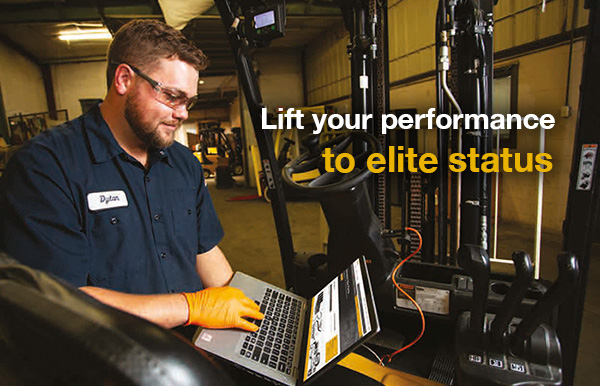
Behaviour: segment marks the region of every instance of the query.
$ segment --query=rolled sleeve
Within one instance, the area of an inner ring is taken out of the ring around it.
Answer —
[[[223,229],[219,220],[207,187],[204,179],[202,176],[197,195],[197,208],[198,254],[207,252],[214,248],[222,239],[224,235]]]

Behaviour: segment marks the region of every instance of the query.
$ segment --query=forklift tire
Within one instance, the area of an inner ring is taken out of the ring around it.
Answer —
[[[205,179],[207,179],[211,177],[211,173],[210,170],[206,169],[203,169],[203,174]]]
[[[237,164],[233,166],[233,175],[242,175],[243,173],[243,166],[241,164]]]

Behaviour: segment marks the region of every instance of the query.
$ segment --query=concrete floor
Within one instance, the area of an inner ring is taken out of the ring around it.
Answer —
[[[225,237],[220,245],[235,270],[239,270],[279,286],[284,287],[283,274],[275,226],[270,205],[263,200],[226,201],[233,197],[256,195],[255,189],[241,187],[241,182],[233,189],[216,189],[214,179],[210,179],[208,183],[215,206],[225,231]],[[597,350],[600,345],[600,331],[596,324],[600,314],[600,244],[593,247],[593,257],[589,274],[588,287],[585,305],[575,382],[576,386],[597,385],[600,372],[600,355]],[[319,227],[320,221],[319,203],[306,201],[292,201],[287,204],[295,250],[317,252],[322,250]],[[520,249],[533,253],[534,230],[502,223],[498,244],[498,257],[509,258],[512,251]],[[541,266],[541,278],[553,280],[556,276],[556,264],[554,259],[560,250],[562,237],[544,234],[542,240],[542,256],[551,257],[544,260]]]

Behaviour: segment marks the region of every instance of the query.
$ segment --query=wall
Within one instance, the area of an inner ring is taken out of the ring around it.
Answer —
[[[69,118],[72,119],[82,114],[80,99],[104,99],[107,90],[106,83],[106,61],[99,61],[97,62],[73,63],[53,65],[51,69],[57,109],[67,109],[69,114]]]
[[[241,127],[241,118],[240,97],[237,97],[232,103],[230,106],[229,113],[229,120],[231,127]]]
[[[545,151],[552,156],[553,170],[544,174],[543,231],[560,235],[565,212],[568,189],[568,177],[570,169],[578,102],[578,92],[581,76],[584,45],[584,41],[579,41],[574,44],[570,89],[570,100],[569,104],[572,108],[571,116],[567,118],[560,118],[560,109],[565,99],[569,44],[513,59],[497,62],[494,66],[501,67],[515,63],[519,64],[518,107],[517,113],[522,115],[531,113],[539,115],[550,113],[555,117],[556,125],[553,129],[545,131]],[[501,173],[499,212],[501,222],[513,222],[532,227],[535,223],[538,173],[514,173]],[[428,108],[435,105],[435,81],[431,79],[414,84],[390,90],[391,109],[417,108],[419,113],[425,113]],[[510,153],[538,153],[540,131],[523,129],[517,132],[517,148]],[[434,130],[421,131],[419,152],[435,151],[436,134]]]
[[[175,132],[175,140],[180,143],[187,147],[191,145],[188,140],[188,135],[187,133],[191,132],[195,133],[197,127],[195,122],[191,123],[186,122],[182,124],[182,126],[176,131]]]
[[[188,120],[193,121],[220,122],[221,125],[225,122],[229,121],[230,111],[230,107],[220,107],[216,108],[209,108],[200,110],[196,110],[192,109],[189,114]]]
[[[522,115],[530,113],[539,115],[550,113],[556,118],[556,125],[553,129],[545,131],[546,150],[553,158],[553,170],[544,174],[543,231],[559,234],[562,232],[562,223],[565,214],[576,120],[583,59],[584,42],[580,41],[574,45],[570,88],[572,115],[568,118],[560,118],[560,109],[565,100],[569,46],[565,45],[525,56],[512,61],[501,62],[499,65],[519,62],[519,74],[518,113]],[[537,173],[502,173],[502,189],[500,205],[501,220],[529,225],[534,223],[536,209],[531,200],[535,197],[537,189]],[[517,135],[517,152],[524,153],[530,152],[539,153],[539,130],[520,130]]]
[[[390,110],[416,108],[419,114],[426,113],[428,109],[436,105],[435,79],[430,79],[403,87],[397,87],[390,90]],[[428,152],[432,152],[436,153],[437,147],[436,141],[437,135],[435,130],[422,130],[419,137],[419,147],[418,151],[421,153]]]
[[[389,34],[389,77],[391,83],[428,72],[435,69],[435,18],[438,2],[433,0],[398,0],[388,2]],[[540,0],[523,0],[521,1],[500,1],[494,9],[495,52],[501,51],[563,33],[567,33],[571,30],[573,0],[555,0],[547,2],[545,11],[541,12]],[[322,35],[310,43],[306,51],[308,100],[310,105],[318,104],[350,95],[350,66],[346,49],[348,42],[348,34],[341,22],[337,27]],[[587,25],[588,11],[583,8],[583,1],[578,3],[576,28]]]
[[[515,63],[519,64],[518,114],[553,114],[557,122],[556,127],[546,132],[546,150],[553,158],[554,169],[544,175],[543,231],[560,235],[566,206],[570,165],[582,66],[584,43],[578,40],[574,46],[572,64],[570,90],[572,112],[569,118],[560,118],[560,108],[564,103],[566,91],[569,45],[565,44],[514,58],[495,62],[495,68]],[[437,1],[401,0],[389,4],[390,32],[390,83],[398,82],[408,78],[421,76],[435,69],[434,24]],[[528,0],[519,2],[501,1],[495,9],[495,52],[502,51],[570,31],[572,16],[572,1],[556,0],[547,3],[545,13],[535,6],[540,1]],[[345,52],[348,35],[341,27],[310,43],[307,58],[307,78],[309,104],[320,104],[350,96],[349,61]],[[537,182],[537,173],[502,173],[499,210],[501,222],[513,222],[532,227],[535,221]],[[390,89],[390,109],[417,108],[419,113],[425,113],[429,107],[435,107],[435,80],[430,76],[418,81]],[[538,153],[539,130],[521,130],[518,134],[516,153]],[[436,150],[436,134],[434,130],[423,130],[420,134],[420,152]],[[588,13],[579,1],[576,29],[587,23]],[[349,100],[334,103],[335,106],[346,106]]]
[[[309,44],[306,50],[306,84],[308,92],[308,105],[315,105],[343,96],[347,96],[351,94],[350,74],[351,74],[349,57],[346,52],[349,39],[349,34],[341,22],[338,25],[334,26],[330,32],[324,34]]]
[[[9,47],[0,42],[0,83],[7,117],[21,113],[25,114],[32,113],[43,112],[48,110],[41,70],[37,64],[21,55]]]
[[[254,58],[258,66],[259,72],[259,86],[262,94],[263,102],[269,109],[271,113],[278,107],[295,107],[302,106],[303,102],[303,91],[301,55],[300,51],[296,49],[290,49],[281,48],[257,52]]]

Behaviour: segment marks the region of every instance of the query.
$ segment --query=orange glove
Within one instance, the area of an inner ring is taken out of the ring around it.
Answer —
[[[242,291],[236,288],[227,286],[223,287],[212,287],[193,293],[183,293],[187,301],[189,309],[189,316],[186,325],[198,325],[203,327],[217,329],[234,328],[238,328],[250,331],[258,331],[258,326],[242,318],[244,317],[261,320],[265,317],[259,310],[259,306],[252,300],[244,295]]]

